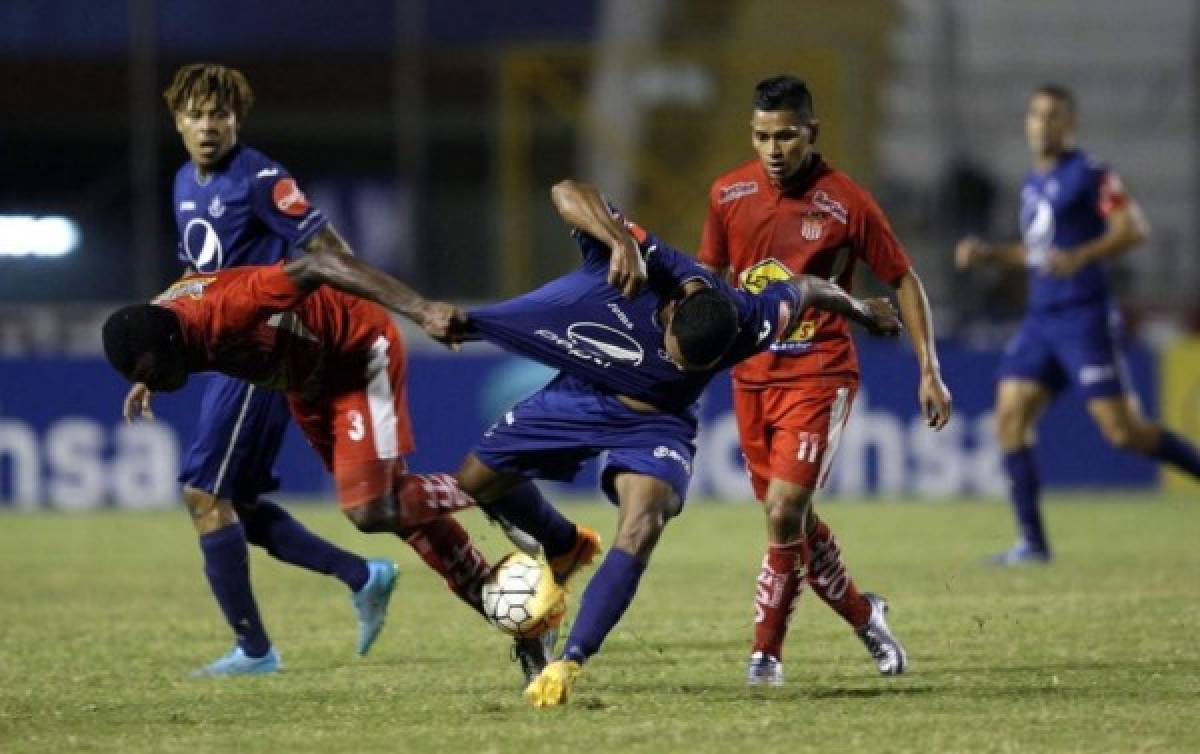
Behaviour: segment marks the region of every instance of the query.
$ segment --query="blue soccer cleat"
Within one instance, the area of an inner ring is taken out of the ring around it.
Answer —
[[[283,666],[279,655],[273,648],[269,649],[266,655],[257,658],[246,655],[241,646],[235,646],[232,650],[222,657],[205,667],[192,673],[191,678],[210,678],[272,674],[280,671]]]
[[[1047,548],[1034,546],[1027,542],[1021,541],[1005,552],[992,557],[988,562],[992,565],[1006,567],[1029,565],[1046,565],[1052,561],[1052,556]]]
[[[389,561],[378,559],[368,560],[369,578],[366,584],[351,597],[359,625],[359,633],[356,651],[359,656],[365,656],[368,652],[384,626],[388,608],[397,578],[397,566]]]

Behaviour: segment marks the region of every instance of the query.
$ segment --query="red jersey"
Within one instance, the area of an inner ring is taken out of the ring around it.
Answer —
[[[311,402],[320,397],[365,388],[368,362],[375,342],[382,336],[395,343],[403,359],[402,338],[383,307],[323,286],[307,294],[298,288],[284,271],[282,266],[232,268],[211,274],[192,274],[175,283],[153,302],[173,310],[181,321],[189,371],[217,371],[266,388],[285,391],[294,399]]]
[[[718,269],[729,268],[738,286],[755,294],[770,283],[799,274],[810,274],[833,281],[849,291],[857,261],[861,259],[880,280],[895,286],[912,266],[880,208],[868,193],[842,173],[831,168],[818,156],[810,172],[795,186],[783,191],[773,186],[759,160],[749,161],[719,177],[711,186],[709,207],[698,256],[701,263]],[[856,351],[846,321],[838,315],[809,308],[802,316],[802,321],[790,338],[772,345],[770,350],[743,362],[732,370],[735,380],[745,388],[790,382],[816,375],[858,375]]]

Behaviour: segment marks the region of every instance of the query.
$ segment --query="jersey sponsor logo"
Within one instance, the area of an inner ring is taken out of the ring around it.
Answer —
[[[812,204],[832,216],[844,225],[848,223],[848,213],[844,206],[823,190],[818,190],[812,195],[811,200]]]
[[[762,261],[742,272],[740,276],[740,285],[743,290],[756,295],[761,294],[770,284],[791,279],[794,274],[780,261],[772,257]],[[786,351],[807,350],[811,345],[811,340],[815,334],[816,324],[814,320],[807,320],[800,323],[785,337],[769,346],[772,351]],[[780,309],[781,328],[776,330],[777,334],[784,333],[792,320],[792,313],[790,307]],[[760,335],[759,342],[765,339]]]
[[[184,252],[192,266],[197,272],[211,272],[222,268],[223,262],[223,247],[219,236],[209,221],[201,217],[197,217],[190,220],[185,226],[182,236],[182,243]]]
[[[277,176],[280,172],[278,167],[274,167],[264,168],[256,173],[256,177],[260,179]]]
[[[303,216],[309,211],[310,207],[305,196],[301,191],[295,181],[288,176],[276,182],[272,190],[272,199],[277,210],[285,215],[298,218]]]
[[[677,450],[664,445],[659,445],[653,449],[653,457],[660,459],[669,459],[675,461],[681,465],[687,474],[691,475],[692,471],[690,460]]]
[[[199,299],[210,284],[218,279],[214,276],[206,277],[191,277],[175,282],[162,293],[153,299],[152,303],[159,304],[183,298]]]
[[[211,217],[215,219],[219,218],[225,214],[226,210],[226,206],[221,201],[219,195],[214,197],[208,206],[208,212]]]
[[[719,188],[719,195],[718,204],[722,205],[750,195],[758,193],[759,189],[758,183],[754,181],[743,181]]]
[[[568,327],[565,336],[546,329],[540,329],[535,332],[537,336],[553,342],[573,357],[593,363],[604,368],[609,368],[615,363],[632,366],[639,366],[644,358],[644,352],[640,344],[630,336],[614,328],[594,322],[577,322]]]
[[[195,211],[196,207],[195,201],[191,200],[185,200],[179,203],[179,211]]]

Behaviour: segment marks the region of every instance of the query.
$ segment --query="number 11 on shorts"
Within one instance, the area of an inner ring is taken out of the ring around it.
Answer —
[[[817,433],[810,433],[800,432],[798,435],[797,460],[804,462],[816,463],[819,455],[820,447],[822,436]]]

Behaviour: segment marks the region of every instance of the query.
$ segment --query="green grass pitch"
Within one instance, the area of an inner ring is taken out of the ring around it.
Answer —
[[[752,620],[751,600],[763,539],[761,513],[753,506],[694,503],[667,531],[631,611],[586,670],[569,707],[540,711],[525,706],[506,640],[456,602],[398,539],[357,534],[329,505],[292,508],[310,526],[362,554],[394,556],[403,570],[388,626],[369,658],[353,657],[355,629],[346,593],[337,582],[282,566],[256,550],[251,563],[261,608],[287,671],[276,677],[218,681],[188,681],[186,673],[228,649],[227,634],[202,578],[199,553],[183,512],[1,516],[0,534],[0,752],[321,752],[690,752],[1058,752],[1200,751],[1200,502],[1165,497],[1136,500],[1111,497],[1055,499],[1047,511],[1059,561],[1049,568],[993,570],[979,564],[1012,540],[1007,507],[972,503],[826,504],[821,510],[841,540],[846,560],[860,586],[892,600],[892,625],[909,649],[911,672],[901,679],[879,678],[858,641],[814,595],[806,592],[794,617],[786,653],[787,687],[750,690],[742,684]],[[567,505],[565,511],[611,538],[616,516],[606,505]],[[472,513],[464,519],[491,557],[509,549],[500,534]]]

